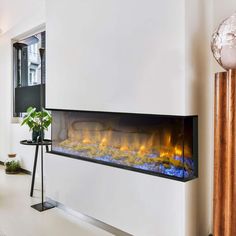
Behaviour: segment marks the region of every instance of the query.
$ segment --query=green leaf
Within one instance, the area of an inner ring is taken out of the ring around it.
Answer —
[[[29,125],[27,126],[31,129],[29,130],[38,130],[38,131],[42,129],[47,129],[50,125],[52,121],[52,117],[49,111],[48,111],[44,109],[41,111],[37,112],[36,109],[37,108],[30,107],[27,109],[27,113],[24,117],[23,121],[22,121],[21,125]]]

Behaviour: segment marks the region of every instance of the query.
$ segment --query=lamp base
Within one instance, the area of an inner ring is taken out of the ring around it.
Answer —
[[[40,212],[41,212],[54,208],[55,206],[48,202],[44,202],[42,203],[36,204],[31,206],[31,207]]]

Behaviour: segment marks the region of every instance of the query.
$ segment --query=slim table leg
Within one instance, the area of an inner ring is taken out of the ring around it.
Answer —
[[[35,178],[36,168],[37,164],[38,152],[39,145],[36,145],[35,154],[34,163],[32,175],[31,189],[30,194],[31,198],[33,195],[34,186]]]
[[[44,169],[43,162],[43,145],[41,145],[41,199],[42,209],[44,209],[44,176],[43,167]]]
[[[49,150],[47,143],[40,143],[36,146],[35,159],[34,168],[32,181],[31,192],[31,196],[33,195],[33,191],[34,181],[36,169],[38,153],[38,149],[41,144],[41,203],[40,203],[30,206],[40,212],[56,207],[50,203],[46,201],[44,201],[44,176],[43,171],[44,173],[43,166],[43,148],[44,144],[46,147],[46,151],[50,151]]]

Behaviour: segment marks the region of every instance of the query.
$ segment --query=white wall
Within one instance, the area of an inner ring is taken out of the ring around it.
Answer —
[[[83,1],[72,1],[69,6],[66,1],[47,0],[46,4],[47,16],[47,107],[63,109],[115,111],[162,114],[186,114],[185,93],[186,74],[185,53],[186,28],[185,21],[185,1],[168,0],[164,2],[160,0],[140,0],[112,1],[104,0],[97,2],[93,0]],[[46,159],[48,196],[70,207],[135,235],[190,236],[197,236],[197,211],[196,190],[197,180],[185,184],[173,181],[109,167],[53,155],[49,155]],[[64,176],[58,173],[66,173]]]
[[[20,140],[30,138],[30,134],[27,127],[20,127],[20,123],[13,123],[12,120],[12,51],[12,39],[20,37],[28,33],[33,29],[38,30],[45,21],[45,6],[44,1],[40,0],[8,1],[0,0],[0,27],[5,32],[0,35],[0,92],[1,96],[0,103],[1,110],[0,111],[0,128],[1,132],[0,139],[0,161],[5,161],[9,152],[15,152],[20,156],[22,163],[22,167],[28,170],[31,170],[34,156],[34,148],[23,146],[19,144]]]
[[[215,61],[211,52],[210,47],[211,36],[216,27],[226,18],[235,12],[236,6],[236,2],[232,0],[220,1],[222,0],[210,0],[206,1],[202,0],[186,0],[186,85],[186,113],[198,112],[199,118],[199,181],[197,197],[198,207],[198,235],[206,235],[210,232],[212,232],[213,196],[213,147],[214,143],[213,136],[214,121],[213,119],[214,109],[213,105],[214,101],[214,73],[223,70]]]
[[[185,110],[184,96],[185,70],[184,61],[185,35],[184,14],[185,16],[184,0],[128,0],[124,1],[106,0],[96,1],[92,0],[82,1],[71,1],[69,5],[67,1],[47,0],[47,8],[47,79],[47,107],[52,108],[60,108],[81,110],[134,112],[164,114],[184,114]],[[57,90],[55,93],[55,85]]]
[[[198,114],[199,122],[199,167],[198,190],[196,194],[197,215],[198,215],[197,235],[208,235],[212,230],[212,202],[213,168],[213,89],[214,75],[212,65],[213,57],[210,48],[211,35],[213,31],[212,25],[213,11],[213,1],[209,0],[186,0],[186,59],[185,57],[186,74],[185,93],[186,91],[185,104],[186,114],[196,113]]]
[[[46,180],[47,186],[47,196],[64,204],[68,207],[90,216],[92,216],[104,222],[137,236],[145,236],[143,235],[154,236],[158,235],[165,236],[198,236],[195,230],[196,226],[193,211],[193,215],[191,223],[192,230],[185,220],[185,211],[189,212],[190,208],[186,210],[186,202],[190,201],[191,212],[193,205],[193,194],[196,189],[195,187],[197,180],[184,183],[172,180],[148,175],[126,170],[68,158],[51,154],[47,154],[46,161],[46,168],[47,176]]]
[[[214,3],[213,8],[214,9],[213,22],[214,28],[216,28],[219,24],[221,22],[225,19],[229,17],[231,15],[236,11],[236,2],[233,0],[227,0],[222,3],[222,1],[218,0],[213,0]]]
[[[212,182],[212,173],[213,169],[212,158],[213,146],[212,142],[213,124],[212,115],[213,103],[213,72],[221,69],[214,61],[209,51],[209,46],[210,34],[213,30],[212,25],[215,28],[222,19],[227,17],[235,11],[236,7],[235,1],[231,0],[222,1],[218,0],[187,0],[183,1],[171,0],[166,1],[160,1],[159,5],[155,10],[161,9],[160,5],[169,3],[171,9],[170,12],[174,9],[178,12],[178,16],[170,14],[174,20],[173,29],[186,34],[177,37],[178,47],[172,46],[174,57],[170,56],[164,66],[175,64],[177,59],[184,60],[185,66],[181,65],[175,71],[178,75],[182,74],[185,78],[176,78],[176,74],[172,76],[172,69],[168,70],[166,75],[163,69],[155,80],[157,84],[161,83],[168,89],[173,96],[170,100],[163,102],[163,90],[157,87],[157,98],[162,97],[154,104],[152,101],[152,107],[157,107],[155,112],[166,113],[171,112],[183,114],[192,114],[197,113],[199,116],[199,132],[200,136],[199,141],[200,161],[198,194],[197,195],[198,203],[197,207],[198,211],[197,225],[198,235],[207,235],[212,226],[211,218]],[[17,124],[11,124],[11,49],[10,44],[12,39],[38,25],[45,22],[44,11],[44,1],[34,0],[26,0],[16,1],[0,0],[0,27],[4,33],[0,37],[0,92],[1,96],[0,103],[0,128],[1,132],[0,139],[0,161],[5,160],[7,152],[11,151],[16,152],[22,156],[25,168],[30,170],[32,167],[32,150],[18,144],[21,139],[31,137],[26,128],[21,127]],[[55,26],[57,32],[68,33],[76,29],[80,21],[76,20],[76,7],[71,13],[66,11],[62,12],[59,8],[62,6],[64,1],[57,1],[53,9],[47,8],[49,14],[57,11],[62,23]],[[105,108],[101,104],[96,104],[105,109],[116,108],[120,110],[124,110],[125,103],[117,104],[115,99],[112,100],[114,107],[109,107],[104,96]],[[187,199],[193,199],[187,195],[191,191],[186,191],[186,204],[185,209],[192,208],[191,201],[187,201]],[[67,102],[66,93],[56,98],[61,102]],[[76,26],[70,25],[66,25],[65,22],[74,17]],[[186,219],[194,219],[195,213],[189,216],[189,212],[185,212]],[[64,47],[68,40],[61,43],[57,48]],[[63,70],[62,73],[63,78],[71,78],[70,74],[63,75]],[[180,53],[174,53],[183,47],[186,49]],[[53,104],[48,105],[59,105],[54,96]],[[55,72],[48,70],[51,75],[57,76]],[[135,98],[131,96],[131,103],[126,106],[131,105]],[[23,7],[22,2],[27,3],[27,8]],[[113,70],[108,72],[105,75],[112,75]],[[152,53],[153,59],[159,55]],[[151,107],[148,105],[145,109],[149,111]],[[178,97],[175,90],[178,90],[180,97]],[[165,50],[161,48],[162,53],[165,55]],[[50,16],[52,21],[58,20]],[[153,72],[156,73],[154,66],[152,65]],[[191,220],[189,225],[197,221]],[[65,58],[65,64],[70,56]],[[76,61],[72,61],[72,65],[75,65]],[[135,110],[139,110],[139,107],[134,107]],[[81,104],[75,99],[76,104]],[[162,64],[159,59],[158,65]],[[89,101],[89,105],[94,101]],[[141,101],[141,106],[145,103]],[[185,9],[182,7],[185,3]],[[166,30],[163,26],[162,30]],[[169,29],[166,33],[170,33]],[[71,72],[75,72],[75,68]],[[141,95],[143,91],[139,91]],[[162,106],[166,103],[166,107]]]

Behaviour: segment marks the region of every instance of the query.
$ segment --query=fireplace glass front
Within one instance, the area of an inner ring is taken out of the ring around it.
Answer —
[[[52,153],[111,166],[158,176],[170,178],[185,181],[196,178],[198,170],[197,163],[197,116],[174,116],[154,115],[138,114],[80,111],[68,111],[52,110],[53,119],[52,126]]]

